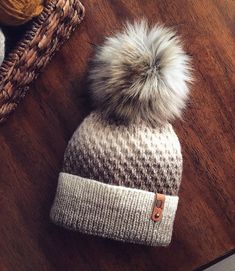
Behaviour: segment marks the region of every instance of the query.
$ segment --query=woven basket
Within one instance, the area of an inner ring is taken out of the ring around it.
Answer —
[[[17,46],[6,58],[0,68],[0,123],[4,122],[7,118],[16,108],[29,89],[29,84],[37,77],[39,73],[48,63],[54,54],[80,23],[84,16],[84,6],[77,0],[51,0],[43,11],[32,23],[30,30],[26,32],[23,39],[19,42]]]

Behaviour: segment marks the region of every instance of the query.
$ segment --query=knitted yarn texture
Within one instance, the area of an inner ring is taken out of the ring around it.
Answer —
[[[179,141],[170,123],[163,126],[153,128],[144,122],[126,126],[107,121],[97,112],[92,112],[81,124],[72,137],[65,152],[63,169],[60,174],[56,197],[51,212],[51,218],[53,222],[66,228],[117,240],[156,246],[167,246],[171,240],[174,219],[178,202],[177,194],[181,180],[182,166],[182,159]],[[162,220],[158,222],[151,221],[151,214],[153,208],[155,193],[166,193],[166,198]]]
[[[128,126],[108,122],[102,118],[101,114],[93,113],[88,116],[76,131],[71,139],[65,152],[63,170],[63,172],[103,182],[109,184],[141,189],[148,191],[172,195],[177,195],[181,179],[182,167],[182,158],[179,141],[170,123],[161,126],[153,128],[143,121],[137,124],[133,124]]]
[[[68,229],[121,241],[156,246],[167,246],[171,242],[174,222],[179,199],[178,194],[181,181],[182,169],[183,164],[180,144],[170,122],[177,117],[181,116],[187,100],[189,91],[188,84],[191,80],[189,58],[185,53],[179,39],[172,30],[158,25],[150,28],[144,20],[133,24],[127,24],[123,32],[106,39],[103,45],[98,47],[89,76],[90,82],[90,95],[95,109],[83,121],[74,133],[67,146],[64,157],[64,162],[59,177],[56,195],[50,214],[51,220],[56,224]]]
[[[43,8],[43,2],[47,2],[46,1],[40,0],[4,0],[0,1],[0,22],[6,25],[14,26],[23,24],[27,22],[33,18],[33,17],[37,16],[42,12]]]

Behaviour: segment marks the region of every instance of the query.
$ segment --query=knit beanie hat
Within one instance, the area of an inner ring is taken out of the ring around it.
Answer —
[[[188,84],[191,80],[189,58],[184,52],[181,44],[174,31],[158,25],[150,29],[146,22],[142,21],[131,25],[127,23],[124,32],[107,39],[103,46],[99,47],[93,62],[93,66],[90,73],[91,87],[91,96],[95,109],[82,123],[74,133],[65,152],[63,168],[59,178],[56,195],[50,215],[53,222],[68,229],[118,240],[154,246],[167,246],[171,240],[174,220],[178,202],[178,193],[181,180],[182,168],[182,155],[179,141],[170,123],[175,117],[179,117],[185,104],[188,94]]]
[[[1,65],[4,59],[5,55],[5,37],[1,29],[0,30],[0,65]]]

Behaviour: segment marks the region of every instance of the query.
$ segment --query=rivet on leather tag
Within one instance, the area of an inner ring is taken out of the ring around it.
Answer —
[[[153,208],[152,215],[151,217],[153,221],[157,222],[161,220],[162,219],[162,215],[165,201],[165,195],[157,193],[156,192],[154,206]]]

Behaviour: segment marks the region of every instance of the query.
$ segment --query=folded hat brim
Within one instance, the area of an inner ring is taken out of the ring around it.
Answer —
[[[155,246],[167,246],[171,241],[174,220],[178,202],[178,196],[170,196],[166,195],[162,218],[160,221],[156,222],[151,219],[151,216],[155,199],[155,194],[147,191],[119,186],[111,185],[78,176],[65,173],[60,173],[56,195],[51,211],[50,216],[51,220],[56,224],[72,230],[76,230],[80,232],[109,238],[117,240]]]

